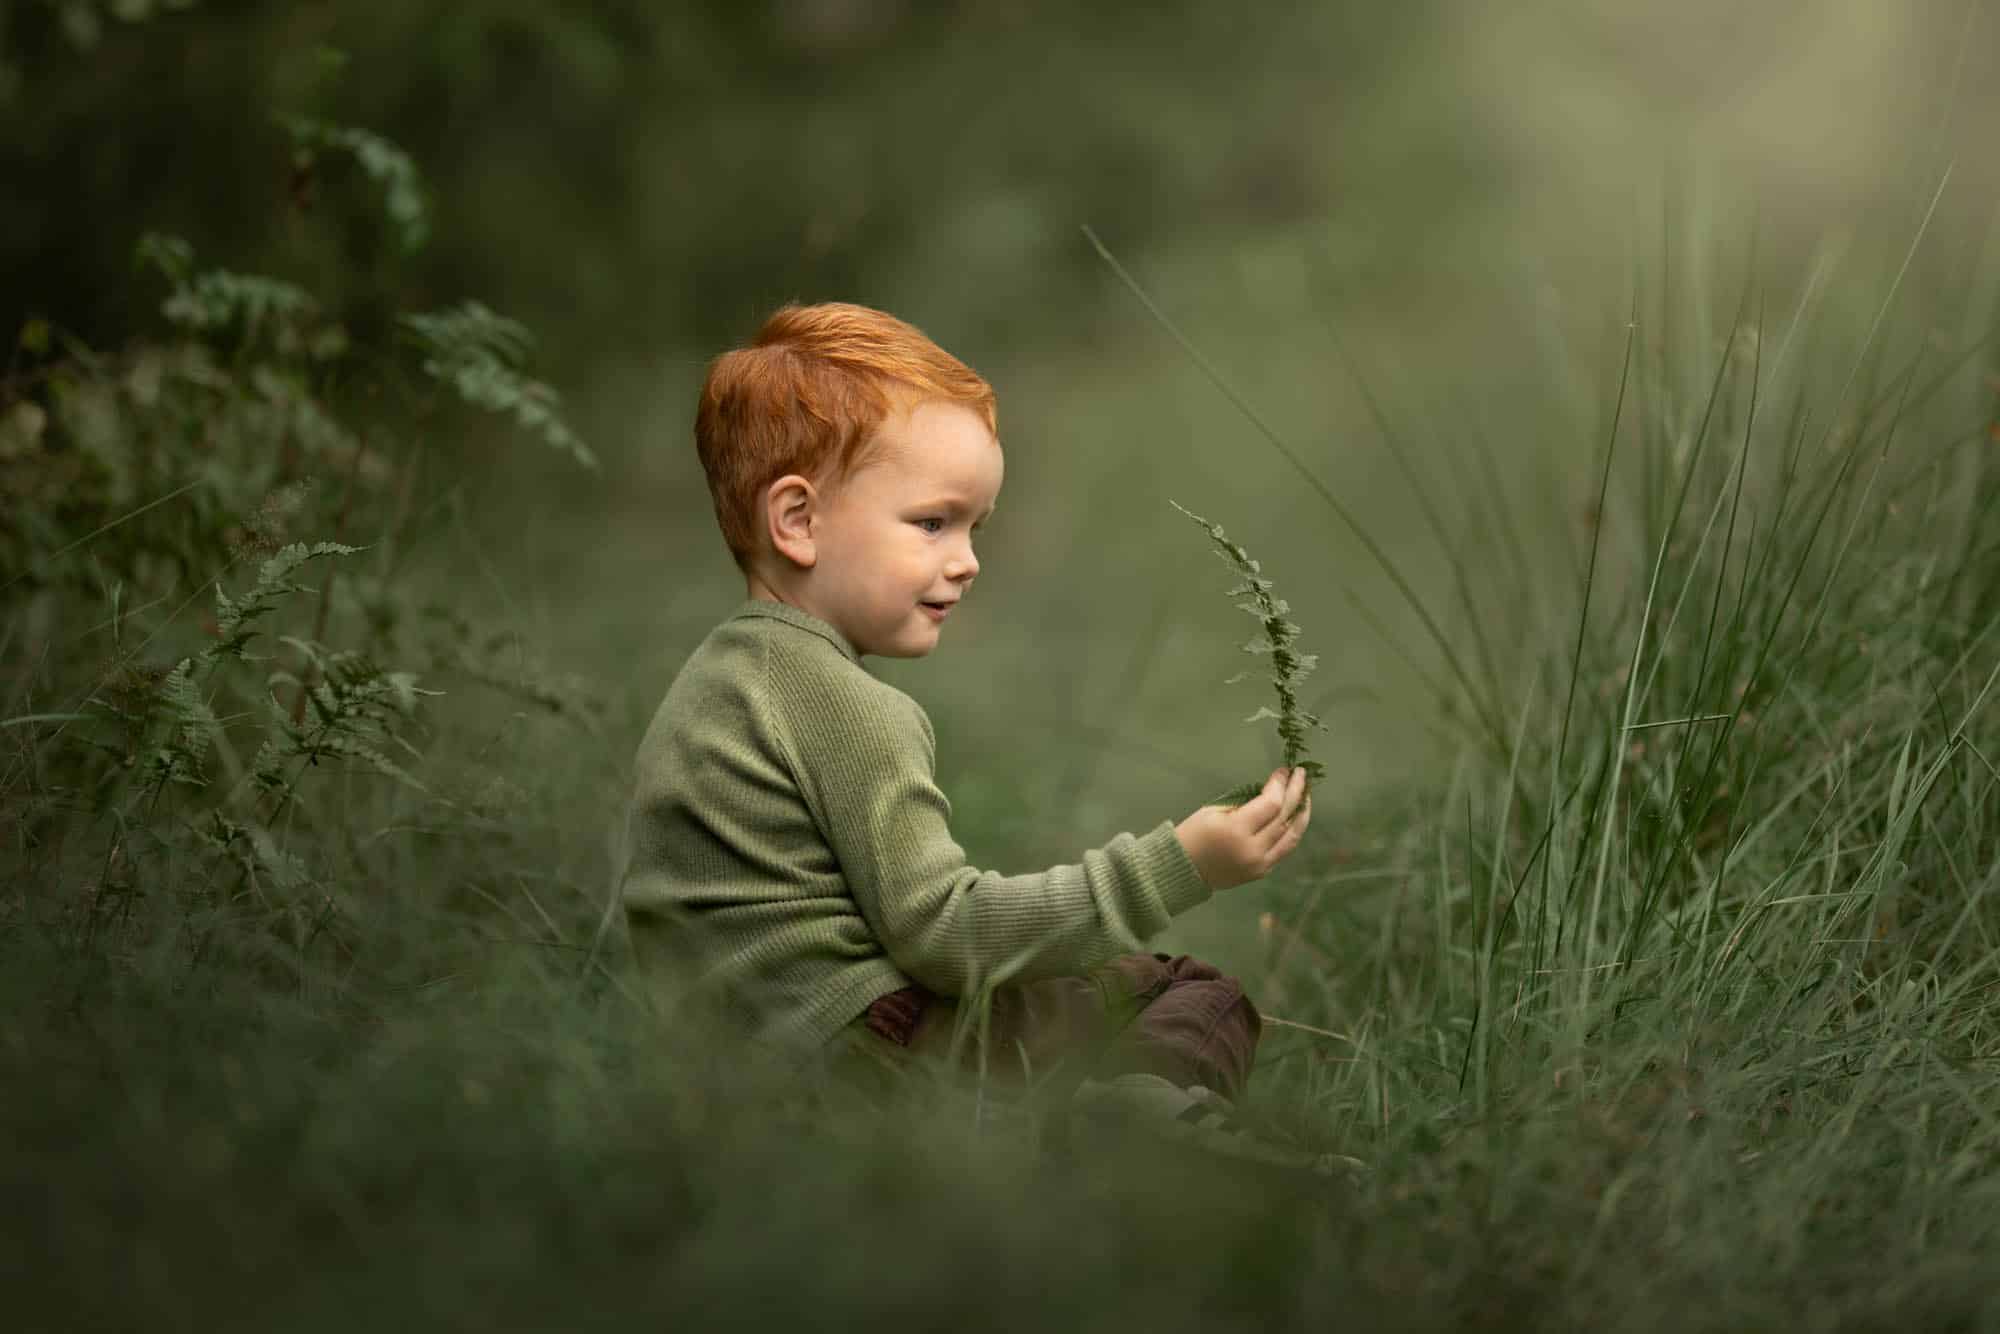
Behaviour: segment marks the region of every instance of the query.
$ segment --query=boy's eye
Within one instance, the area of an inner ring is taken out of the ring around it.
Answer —
[[[941,518],[927,517],[915,521],[919,527],[930,533],[934,534],[942,531],[945,523]]]

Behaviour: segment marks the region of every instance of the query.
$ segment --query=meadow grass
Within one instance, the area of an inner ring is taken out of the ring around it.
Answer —
[[[1280,886],[1235,891],[1265,909],[1267,955],[1245,981],[1272,1019],[1251,1100],[1301,1139],[1372,1164],[1358,1184],[1282,1183],[1138,1145],[1100,1162],[1054,1162],[975,1085],[860,1116],[839,1090],[656,1011],[606,908],[635,717],[610,726],[514,653],[426,677],[419,787],[337,756],[270,823],[297,879],[218,878],[163,831],[204,807],[170,783],[139,807],[83,800],[51,731],[85,682],[10,621],[8,894],[0,902],[0,1177],[19,1234],[0,1265],[22,1327],[419,1324],[558,1327],[893,1322],[985,1328],[1144,1321],[1161,1328],[1613,1324],[1626,1328],[1978,1326],[2000,1322],[1989,1268],[2000,1241],[2000,720],[2000,485],[1983,351],[1896,333],[1900,275],[1845,321],[1813,281],[1774,317],[1749,257],[1724,321],[1661,339],[1637,299],[1598,385],[1601,425],[1585,498],[1533,454],[1443,462],[1465,485],[1425,496],[1454,564],[1446,603],[1396,579],[1431,644],[1401,648],[1430,683],[1455,760],[1437,782],[1322,812]],[[1336,500],[1334,533],[1369,535]],[[417,561],[398,577],[453,586]]]

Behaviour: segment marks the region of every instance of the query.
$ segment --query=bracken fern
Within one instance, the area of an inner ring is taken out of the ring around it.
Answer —
[[[0,565],[1,807],[9,821],[12,880],[33,892],[0,902],[0,914],[44,922],[58,938],[124,954],[163,940],[189,941],[188,965],[231,951],[292,988],[307,986],[312,941],[348,954],[379,908],[383,859],[405,855],[390,833],[455,812],[485,821],[483,794],[412,745],[420,722],[436,736],[420,677],[497,689],[585,727],[599,704],[577,678],[545,672],[505,629],[486,626],[411,575],[415,502],[451,455],[413,427],[445,392],[502,415],[586,465],[595,459],[562,418],[556,391],[526,375],[529,331],[474,301],[400,319],[393,341],[334,291],[215,265],[183,239],[149,231],[135,245],[136,269],[164,287],[157,309],[165,328],[100,351],[45,318],[26,321],[0,367]],[[414,250],[427,223],[413,163],[384,138],[322,121],[288,118],[296,173],[330,150],[352,153],[378,186],[397,250]],[[307,225],[312,192],[292,190],[295,228]],[[370,839],[354,833],[364,818],[381,823]]]
[[[303,175],[315,171],[322,152],[347,153],[382,191],[382,206],[391,223],[401,249],[407,253],[421,249],[430,238],[430,217],[418,170],[408,154],[380,134],[361,128],[298,116],[280,116],[277,122],[287,131],[293,145],[293,172]]]
[[[491,412],[511,416],[517,425],[587,467],[596,468],[596,457],[560,416],[560,396],[551,386],[522,374],[521,368],[533,343],[526,327],[492,311],[477,301],[468,301],[450,310],[402,315],[397,323],[426,353],[422,366],[425,373],[453,390],[465,402]]]

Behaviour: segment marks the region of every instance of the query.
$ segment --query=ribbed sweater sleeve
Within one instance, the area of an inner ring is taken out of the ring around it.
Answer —
[[[1168,821],[1137,837],[1125,832],[1072,863],[1030,874],[1006,875],[973,867],[949,830],[950,804],[935,780],[935,742],[929,720],[915,700],[835,655],[773,638],[764,655],[765,688],[756,692],[773,734],[787,751],[799,790],[837,860],[849,893],[889,958],[907,976],[941,995],[964,996],[986,981],[1019,981],[1084,971],[1117,954],[1133,951],[1177,915],[1211,896]]]
[[[676,675],[637,752],[621,893],[634,954],[644,976],[671,1006],[702,995],[719,1004],[715,1015],[772,1039],[823,1044],[875,999],[916,981],[942,995],[967,996],[981,984],[1081,972],[1140,943],[1210,893],[1166,821],[1139,837],[1121,834],[1075,863],[1015,877],[975,869],[949,832],[950,806],[934,779],[934,737],[917,702],[866,671],[849,643],[830,625],[785,604],[751,600],[709,634]]]

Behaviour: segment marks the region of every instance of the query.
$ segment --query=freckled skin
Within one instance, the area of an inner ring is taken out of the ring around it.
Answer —
[[[834,626],[863,655],[909,658],[926,656],[938,645],[942,626],[924,603],[955,603],[968,589],[981,568],[973,548],[975,532],[993,508],[1005,473],[1001,447],[978,414],[958,404],[932,400],[891,415],[871,443],[868,461],[838,487],[821,487],[795,474],[777,480],[767,489],[765,551],[748,581],[749,596],[788,603]]]

